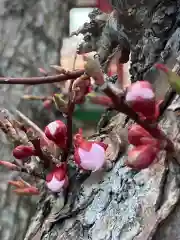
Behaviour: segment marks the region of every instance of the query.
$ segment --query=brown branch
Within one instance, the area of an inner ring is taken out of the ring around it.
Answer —
[[[73,100],[75,99],[72,99],[72,90],[73,82],[74,82],[73,80],[70,84],[69,89],[69,99],[68,104],[67,121],[67,141],[66,148],[63,154],[62,160],[64,163],[67,159],[72,146],[72,117],[74,110],[75,105]]]
[[[30,173],[28,172],[26,168],[19,168],[19,170],[18,171],[21,172],[31,175],[40,179],[43,179],[44,180],[43,176],[41,175],[43,174],[40,174],[34,171]],[[18,170],[14,170],[16,171]]]
[[[30,85],[47,84],[51,83],[60,82],[68,80],[75,79],[79,77],[83,74],[84,74],[84,70],[76,70],[74,71],[65,73],[67,74],[62,74],[53,76],[41,77],[36,77],[18,78],[8,78],[0,77],[0,84],[17,84]]]
[[[31,140],[32,143],[36,151],[37,156],[43,161],[45,168],[48,168],[50,165],[50,158],[49,160],[48,156],[45,155],[41,148],[40,140],[39,138],[35,138]]]
[[[74,79],[70,82],[69,89],[69,95],[67,111],[67,139],[66,148],[64,152],[63,153],[62,158],[62,162],[68,161],[67,160],[68,156],[72,146],[72,116],[74,111],[75,105],[72,92],[73,82],[74,84]],[[75,68],[75,66],[77,58],[77,52],[75,52],[73,64],[73,71]]]
[[[28,172],[28,170],[23,166],[18,166],[16,162],[14,161],[13,163],[17,166],[15,167],[17,168],[13,169],[10,170],[14,172],[25,173],[32,176],[36,177],[40,179],[43,179],[44,180],[43,174],[38,173],[34,171],[30,172]]]
[[[37,132],[40,136],[44,137],[44,132],[33,122],[21,112],[17,110],[16,111],[17,114],[24,122],[25,123]]]
[[[69,105],[68,108],[67,123],[67,143],[66,148],[63,155],[62,160],[62,162],[65,162],[67,159],[72,146],[72,117],[74,109],[74,103],[72,102],[67,105]]]

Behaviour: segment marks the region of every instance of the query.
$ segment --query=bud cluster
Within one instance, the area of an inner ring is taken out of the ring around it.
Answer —
[[[125,164],[129,167],[139,170],[147,168],[156,161],[158,153],[163,150],[174,152],[174,146],[171,140],[162,132],[157,123],[157,120],[160,114],[159,106],[162,101],[157,101],[152,85],[147,81],[138,81],[127,87],[125,91],[115,91],[116,89],[109,85],[105,79],[104,74],[97,59],[83,58],[86,62],[85,67],[85,73],[70,84],[69,93],[70,96],[68,102],[61,98],[61,94],[55,94],[52,98],[44,100],[44,106],[50,110],[53,99],[59,110],[63,109],[67,116],[67,124],[59,120],[56,120],[50,123],[45,127],[44,132],[40,130],[40,137],[33,136],[32,132],[24,128],[23,132],[26,137],[25,141],[18,139],[18,135],[16,129],[12,127],[10,122],[8,122],[9,135],[11,135],[16,145],[13,151],[13,155],[16,160],[12,163],[1,160],[0,164],[10,170],[24,172],[40,178],[44,180],[46,188],[51,192],[58,193],[64,190],[69,185],[68,170],[68,157],[72,146],[74,147],[73,160],[77,167],[83,171],[89,171],[96,172],[103,168],[106,162],[106,152],[108,145],[102,142],[85,140],[81,128],[79,132],[72,137],[72,116],[75,109],[75,104],[83,104],[86,97],[92,103],[101,105],[107,107],[112,107],[120,112],[124,113],[136,122],[128,128],[128,142],[134,146],[128,152],[128,158]],[[21,179],[17,181],[9,181],[9,184],[17,188],[13,191],[18,194],[37,195],[41,192],[37,187],[30,184]],[[98,95],[92,92],[90,76],[94,79],[96,85],[101,86],[101,90],[108,96]],[[43,177],[36,170],[42,166]],[[21,145],[17,146],[17,139]]]
[[[134,124],[129,127],[128,132],[128,142],[134,146],[128,153],[128,160],[126,161],[126,165],[132,168],[140,170],[149,167],[155,160],[159,151],[163,149],[164,145],[163,147],[162,141],[154,138],[144,129],[139,125],[135,124]]]
[[[154,162],[157,157],[157,155],[161,150],[166,149],[167,141],[161,138],[161,131],[156,124],[151,132],[147,132],[144,128],[137,124],[134,124],[129,127],[128,132],[128,142],[134,146],[128,153],[128,160],[126,161],[126,165],[132,168],[140,170],[148,167]],[[156,121],[159,115],[159,106],[160,102],[157,102],[155,98],[155,94],[152,87],[150,83],[146,81],[138,81],[134,83],[129,87],[128,87],[125,99],[126,103],[137,113],[142,120],[148,120],[152,123]],[[154,135],[153,132],[159,138],[155,138],[151,135]]]
[[[40,157],[41,161],[44,157],[43,152],[44,146],[54,154],[56,147],[63,151],[67,148],[67,128],[66,124],[59,120],[55,121],[50,123],[45,127],[44,136],[40,138],[39,145],[37,145],[37,142],[32,141],[32,144],[24,145],[20,145],[14,148],[13,152],[13,156],[17,159],[21,161],[22,166],[25,167],[25,165],[32,156]],[[108,146],[102,142],[92,141],[88,141],[83,138],[82,133],[82,129],[73,137],[74,151],[74,161],[77,166],[81,169],[85,171],[97,171],[103,167],[105,163],[105,152]],[[60,162],[57,165],[55,162],[51,162],[48,166],[44,164],[47,172],[45,180],[47,188],[51,191],[56,193],[61,191],[68,186],[68,183],[67,162]],[[40,192],[33,186],[28,187],[23,185],[23,188],[19,186],[16,182],[10,182],[11,185],[18,187],[18,191],[16,188],[15,192],[19,194],[30,194],[35,195]],[[15,164],[4,161],[0,161],[0,164],[11,170],[20,170],[19,166]]]

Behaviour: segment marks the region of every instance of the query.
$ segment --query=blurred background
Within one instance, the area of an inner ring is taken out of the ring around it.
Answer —
[[[39,76],[43,75],[37,69],[42,68],[49,72],[51,64],[61,65],[65,68],[72,69],[77,45],[83,36],[68,38],[69,34],[88,20],[88,13],[95,7],[99,7],[104,11],[112,11],[106,0],[100,1],[96,0],[29,0],[0,0],[0,76]],[[28,227],[28,224],[35,210],[35,204],[38,198],[23,197],[19,197],[15,195],[6,182],[14,177],[0,167],[0,239],[5,240],[22,240]],[[62,114],[53,105],[49,108],[48,104],[42,101],[33,101],[22,99],[23,94],[30,94],[38,96],[51,95],[58,90],[57,85],[52,84],[32,87],[0,85],[0,107],[8,109],[13,115],[17,108],[43,129],[46,124],[55,119],[62,118]],[[1,132],[0,159],[5,160],[11,160],[12,156],[11,152],[12,146],[7,140],[5,136]],[[76,64],[75,68],[83,68],[82,56],[77,56]],[[124,69],[124,76],[128,78],[128,64]],[[89,129],[90,133],[95,129],[93,124]],[[78,121],[78,127],[82,125]]]

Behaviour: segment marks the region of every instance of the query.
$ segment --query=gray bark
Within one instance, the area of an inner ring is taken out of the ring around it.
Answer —
[[[117,139],[121,139],[121,134],[124,128],[125,118],[122,114],[118,114],[111,119],[101,135],[100,132],[98,137],[105,139],[110,143],[116,136],[116,141],[116,145],[112,144],[107,157],[112,163],[111,168],[104,172],[90,175],[85,174],[75,177],[71,183],[71,193],[64,205],[63,195],[56,199],[52,196],[45,194],[42,198],[42,202],[39,203],[37,211],[26,235],[25,240],[51,240],[89,239],[96,240],[115,240],[119,239],[124,240],[151,240],[170,239],[177,240],[180,238],[179,233],[179,208],[178,203],[180,195],[179,183],[179,167],[168,154],[162,152],[159,158],[161,160],[149,168],[140,172],[136,172],[124,166],[124,161],[127,155],[127,150],[122,149],[121,143]],[[161,87],[160,78],[153,78],[149,71],[153,64],[160,60],[165,62],[172,66],[174,59],[179,53],[179,7],[180,1],[144,1],[139,5],[131,1],[118,1],[115,0],[113,4],[118,8],[120,23],[122,24],[132,46],[132,58],[131,71],[134,81],[146,77],[155,84],[158,91]],[[179,135],[179,116],[172,110],[167,110],[160,124],[164,131],[173,139],[178,139]],[[180,98],[178,97],[173,101],[178,109],[180,102]],[[128,10],[134,4],[132,16],[127,15]],[[121,149],[122,155],[118,154]],[[132,21],[134,25],[131,27]],[[126,126],[131,123],[129,121]]]
[[[42,0],[32,0],[28,1],[18,0],[13,1],[5,0],[1,0],[0,5],[0,76],[37,76],[38,72],[38,67],[43,67],[48,70],[49,64],[60,63],[60,57],[59,50],[62,45],[62,39],[64,35],[64,29],[66,28],[68,8],[68,1],[62,1],[54,0],[50,1]],[[12,175],[1,167],[0,172],[1,183],[0,186],[0,212],[1,216],[0,223],[0,239],[7,240],[22,240],[27,229],[30,219],[34,212],[36,199],[17,197],[10,187],[7,185],[7,181],[11,179]],[[43,109],[42,104],[31,102],[21,101],[21,97],[24,93],[24,87],[18,86],[0,86],[0,108],[5,108],[14,114],[14,109],[18,108],[32,119],[36,119],[36,123],[41,126],[48,123],[51,118],[56,118],[53,112],[50,117],[49,111]],[[12,161],[12,150],[13,146],[9,143],[1,132],[0,155],[0,159]],[[52,89],[52,86],[32,87],[32,94],[45,95],[48,91]]]

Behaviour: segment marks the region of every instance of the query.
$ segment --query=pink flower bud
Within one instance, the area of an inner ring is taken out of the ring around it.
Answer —
[[[129,143],[135,146],[145,145],[150,144],[154,144],[152,145],[157,146],[159,145],[159,141],[151,136],[146,130],[139,125],[138,124],[135,124],[131,125],[128,129],[128,139]]]
[[[39,190],[35,187],[31,186],[32,187],[20,188],[13,190],[16,194],[21,195],[26,195],[30,196],[35,195],[39,195],[40,194]]]
[[[82,137],[81,133],[75,135],[74,140],[75,149],[74,156],[74,160],[77,164],[78,166],[84,170],[89,170],[94,172],[102,168],[105,162],[105,152],[107,148],[107,145],[103,143],[99,142],[92,141],[92,142],[86,140]]]
[[[48,75],[48,73],[45,69],[41,68],[38,68],[39,72],[46,76]]]
[[[159,103],[157,106],[155,98],[155,94],[153,90],[152,86],[149,82],[145,81],[137,81],[129,86],[127,90],[126,98],[125,99],[127,103],[133,110],[141,115],[147,119],[151,120],[155,120],[157,117],[159,113]]]
[[[85,101],[85,95],[92,91],[91,82],[89,78],[82,76],[82,77],[77,78],[73,83],[72,90],[75,92],[74,101],[76,104],[83,104]]]
[[[126,161],[126,165],[131,168],[139,170],[147,168],[153,163],[159,151],[160,150],[151,145],[143,145],[135,147],[133,149],[128,152],[128,160]]]
[[[36,154],[36,152],[34,148],[35,147],[29,146],[19,145],[21,146],[16,146],[18,147],[14,148],[13,152],[13,156],[18,159],[24,159],[29,157],[37,155]]]
[[[22,179],[15,181],[10,181],[7,183],[17,188],[13,191],[17,194],[20,195],[39,195],[40,193],[38,189],[30,184],[26,182]]]
[[[46,184],[48,188],[49,189],[53,192],[59,192],[63,189],[61,188],[66,188],[68,185],[68,179],[66,166],[67,165],[63,164],[59,167],[55,167],[46,177]]]
[[[47,138],[56,143],[60,148],[64,148],[66,147],[67,135],[67,128],[65,124],[61,121],[59,120],[55,120],[57,121],[52,122],[46,126],[45,131],[44,131]]]
[[[48,100],[43,101],[43,105],[45,109],[46,108],[48,110],[50,110],[52,106],[52,100],[46,99]]]
[[[103,106],[108,107],[112,107],[113,106],[113,102],[112,101],[109,97],[105,96],[91,96],[89,97],[91,102],[94,104],[102,105]]]
[[[16,170],[17,169],[17,165],[13,164],[13,163],[1,160],[0,161],[0,165],[1,165],[9,169],[10,170]]]
[[[166,73],[170,72],[169,71],[169,70],[165,65],[160,63],[157,63],[153,66],[156,67],[158,69],[159,69],[165,72]]]

